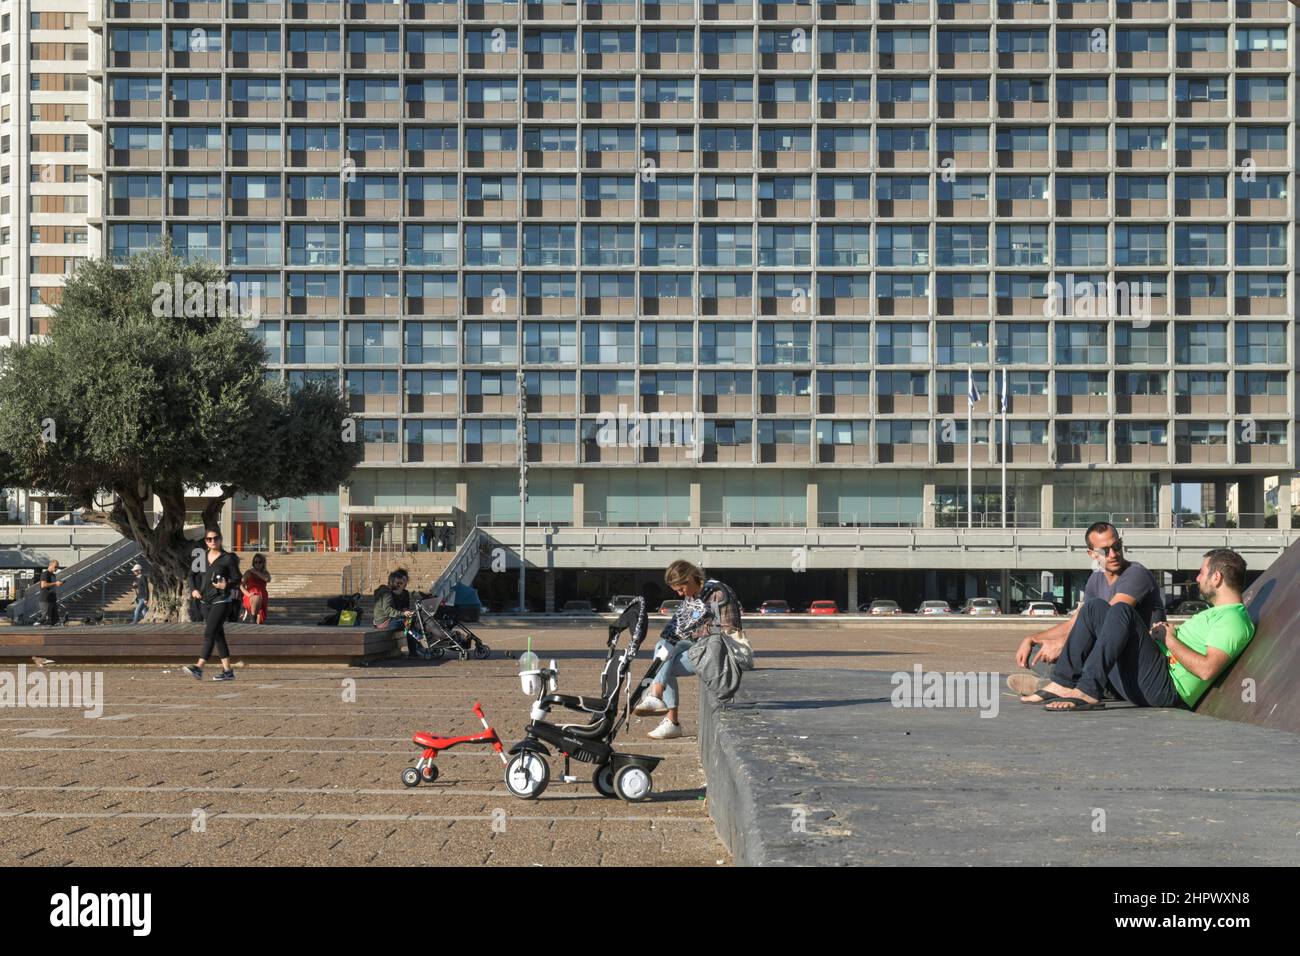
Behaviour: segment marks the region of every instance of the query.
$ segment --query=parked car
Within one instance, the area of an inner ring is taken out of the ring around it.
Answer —
[[[667,600],[662,603],[658,609],[657,614],[671,616],[685,603],[681,600]]]
[[[572,600],[566,602],[559,613],[567,615],[586,615],[595,613],[592,602],[584,600]]]
[[[1031,601],[1021,613],[1021,616],[1057,616],[1057,611],[1056,606],[1052,602],[1040,601]]]
[[[875,600],[870,603],[867,613],[871,615],[898,615],[904,613],[896,601],[890,600]]]
[[[976,616],[982,616],[1001,615],[1001,609],[997,601],[990,598],[971,598],[966,601],[962,608],[961,613]]]
[[[791,613],[791,608],[787,601],[781,600],[768,600],[759,605],[758,614],[786,614]]]
[[[918,608],[916,613],[924,616],[943,615],[949,615],[955,613],[947,601],[941,600],[927,600],[922,602]]]
[[[616,595],[610,600],[609,607],[610,611],[616,614],[621,614],[635,599],[635,595]]]
[[[1189,600],[1179,603],[1172,613],[1181,616],[1191,616],[1208,609],[1209,605],[1207,602],[1199,600]]]
[[[832,600],[816,600],[811,603],[808,613],[812,615],[831,615],[839,613],[837,603]]]

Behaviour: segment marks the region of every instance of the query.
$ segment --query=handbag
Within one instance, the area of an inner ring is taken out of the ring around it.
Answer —
[[[357,623],[358,612],[353,609],[339,611],[338,620],[338,626],[353,626]]]

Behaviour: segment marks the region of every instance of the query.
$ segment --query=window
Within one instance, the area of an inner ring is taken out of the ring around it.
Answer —
[[[887,323],[877,323],[877,361],[883,365],[902,364],[927,364],[929,360],[928,326],[923,323]]]
[[[1105,364],[1107,360],[1107,327],[1105,323],[1091,322],[1057,322],[1056,327],[1056,364],[1061,365],[1086,364]]]
[[[750,364],[753,359],[752,329],[750,323],[730,322],[706,322],[700,324],[700,343],[699,362],[704,365],[725,365]]]
[[[464,327],[465,345],[465,353],[464,360],[466,364],[476,364],[515,365],[518,360],[518,343],[517,329],[515,323],[495,322],[466,322]]]

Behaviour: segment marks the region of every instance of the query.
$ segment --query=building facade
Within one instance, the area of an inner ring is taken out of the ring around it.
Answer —
[[[457,513],[465,523],[518,524],[518,373],[527,393],[528,521],[563,527],[1000,527],[1070,529],[1104,516],[1136,529],[1195,524],[1290,525],[1291,506],[1267,504],[1264,481],[1295,473],[1295,8],[1286,2],[569,3],[95,2],[90,17],[90,171],[97,253],[121,257],[169,238],[179,253],[216,260],[256,302],[271,375],[336,382],[349,393],[367,458],[348,490],[271,510],[237,501],[233,518],[243,544],[296,534],[347,549],[389,534],[400,516]],[[1006,493],[1002,492],[1004,380]]]

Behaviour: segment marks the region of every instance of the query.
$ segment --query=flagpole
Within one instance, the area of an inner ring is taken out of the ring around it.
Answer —
[[[968,427],[967,431],[968,447],[968,529],[973,528],[973,434],[972,430],[973,400],[973,369],[968,365]]]
[[[1007,529],[1007,474],[1006,470],[1007,460],[1007,372],[1005,367],[1002,371],[1001,410],[1002,424],[1001,479],[1002,528]]]

